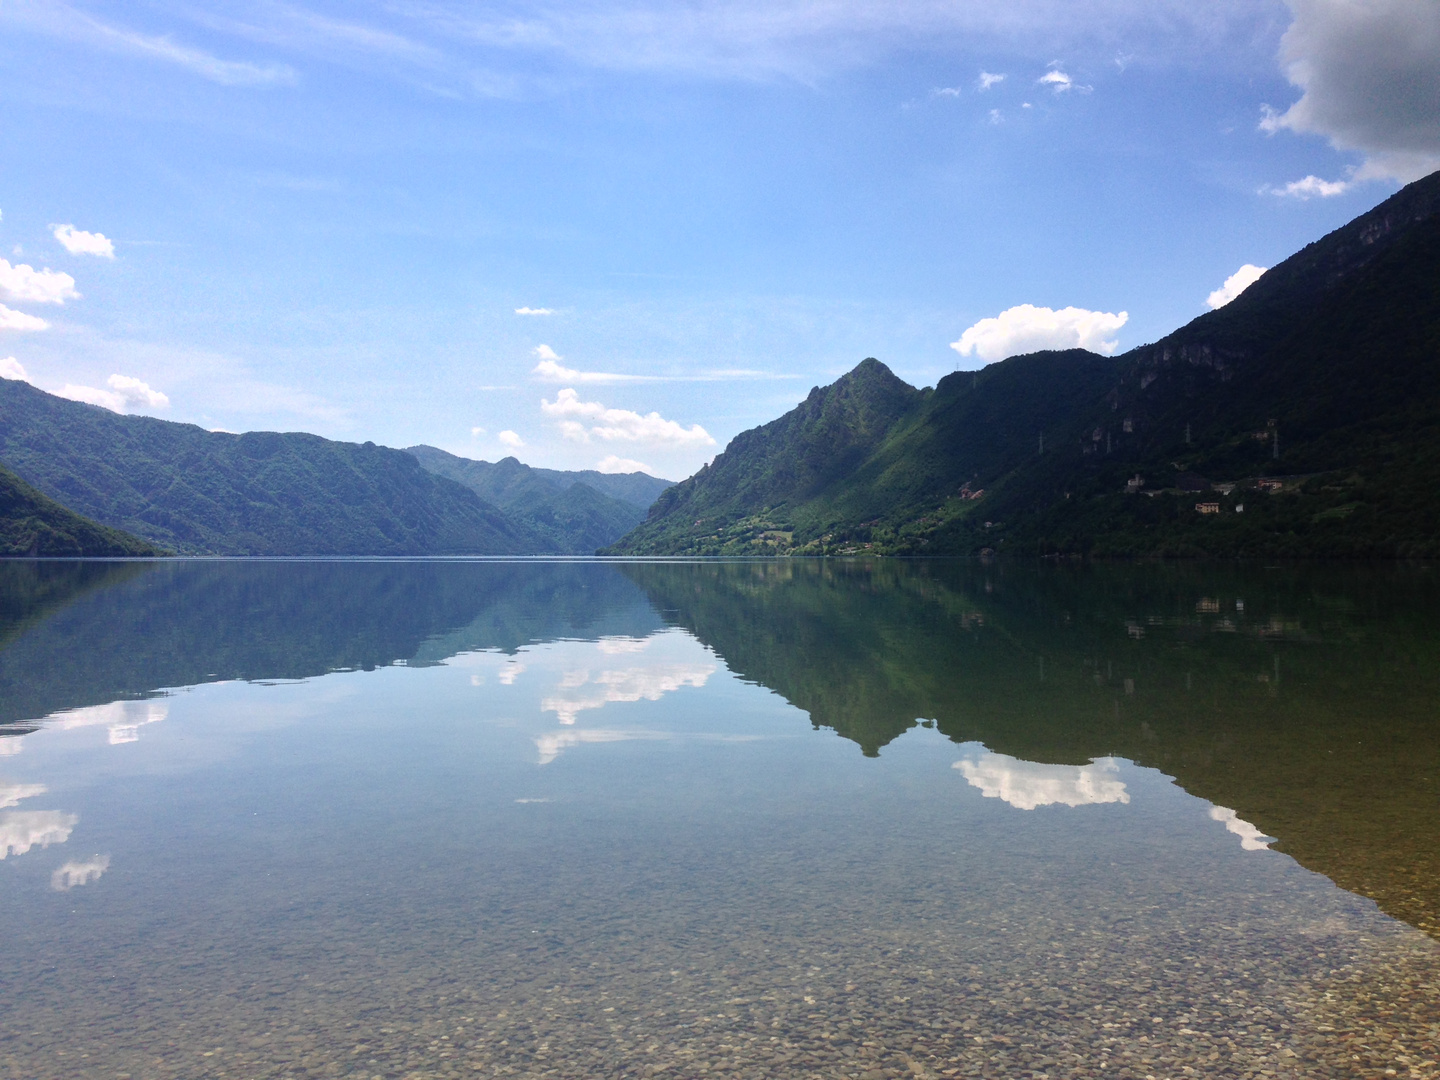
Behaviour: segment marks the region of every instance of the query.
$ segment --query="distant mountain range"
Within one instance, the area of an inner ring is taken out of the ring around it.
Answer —
[[[303,433],[253,432],[237,435],[141,416],[128,416],[51,395],[19,380],[0,380],[0,459],[18,474],[12,495],[1,477],[0,551],[11,554],[147,554],[161,547],[183,554],[260,555],[421,555],[587,553],[620,537],[644,511],[644,492],[661,490],[667,483],[649,476],[604,478],[621,499],[595,490],[595,475],[532,470],[516,461],[491,466],[420,447],[413,453],[374,445],[338,442]],[[468,468],[505,470],[517,492],[513,513],[479,495],[473,482],[448,476]],[[522,498],[526,486],[549,484],[554,493],[548,501]],[[565,476],[584,477],[589,483],[564,483]]]
[[[430,446],[421,445],[407,448],[427,471],[463,484],[534,534],[545,552],[587,555],[625,535],[643,520],[648,507],[671,482],[640,473],[604,474],[593,471],[566,472],[529,467],[511,456],[495,463],[462,458]]]
[[[616,554],[972,554],[992,551],[1029,554],[1416,557],[1440,554],[1440,178],[1437,172],[1268,271],[1238,298],[1156,342],[1113,358],[1082,351],[1036,353],[945,377],[932,389],[915,389],[871,358],[776,421],[738,435],[710,466],[661,494],[641,526],[606,551]]]

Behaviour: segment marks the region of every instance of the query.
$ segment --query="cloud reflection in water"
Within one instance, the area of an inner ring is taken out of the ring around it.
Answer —
[[[976,758],[964,758],[952,765],[987,798],[999,798],[1019,809],[1032,810],[1041,806],[1060,804],[1073,807],[1083,805],[1109,803],[1127,803],[1131,800],[1124,783],[1118,779],[1119,765],[1115,758],[1100,758],[1085,766],[1060,765],[1031,762],[987,751]]]
[[[37,846],[42,848],[66,842],[79,820],[78,815],[61,811],[12,811],[0,815],[0,861],[11,855],[21,856]]]

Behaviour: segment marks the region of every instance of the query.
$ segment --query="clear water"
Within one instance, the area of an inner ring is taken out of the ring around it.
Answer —
[[[0,568],[0,897],[0,1077],[446,1077],[450,1076],[1067,1077],[1435,1076],[1440,1027],[1440,714],[1440,596],[1427,568],[1054,567],[965,562],[455,562],[10,563]]]

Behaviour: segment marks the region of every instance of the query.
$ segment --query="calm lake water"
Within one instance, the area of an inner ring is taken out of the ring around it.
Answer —
[[[798,560],[721,562],[343,561],[0,564],[0,1078],[374,1077],[1434,1077],[1440,1055],[1440,582],[1428,567],[1058,566],[1016,563]]]

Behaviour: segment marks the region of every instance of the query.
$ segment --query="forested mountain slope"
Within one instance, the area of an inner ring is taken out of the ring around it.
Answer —
[[[0,464],[0,556],[53,557],[97,557],[154,556],[166,553],[146,541],[122,531],[105,527],[74,513],[29,485],[11,470]]]
[[[544,541],[463,486],[425,471],[411,454],[374,445],[337,442],[302,433],[253,432],[237,435],[141,416],[127,416],[53,396],[19,380],[0,380],[0,458],[27,482],[76,513],[184,553],[247,555],[343,554],[360,555],[512,554],[540,551]]]

